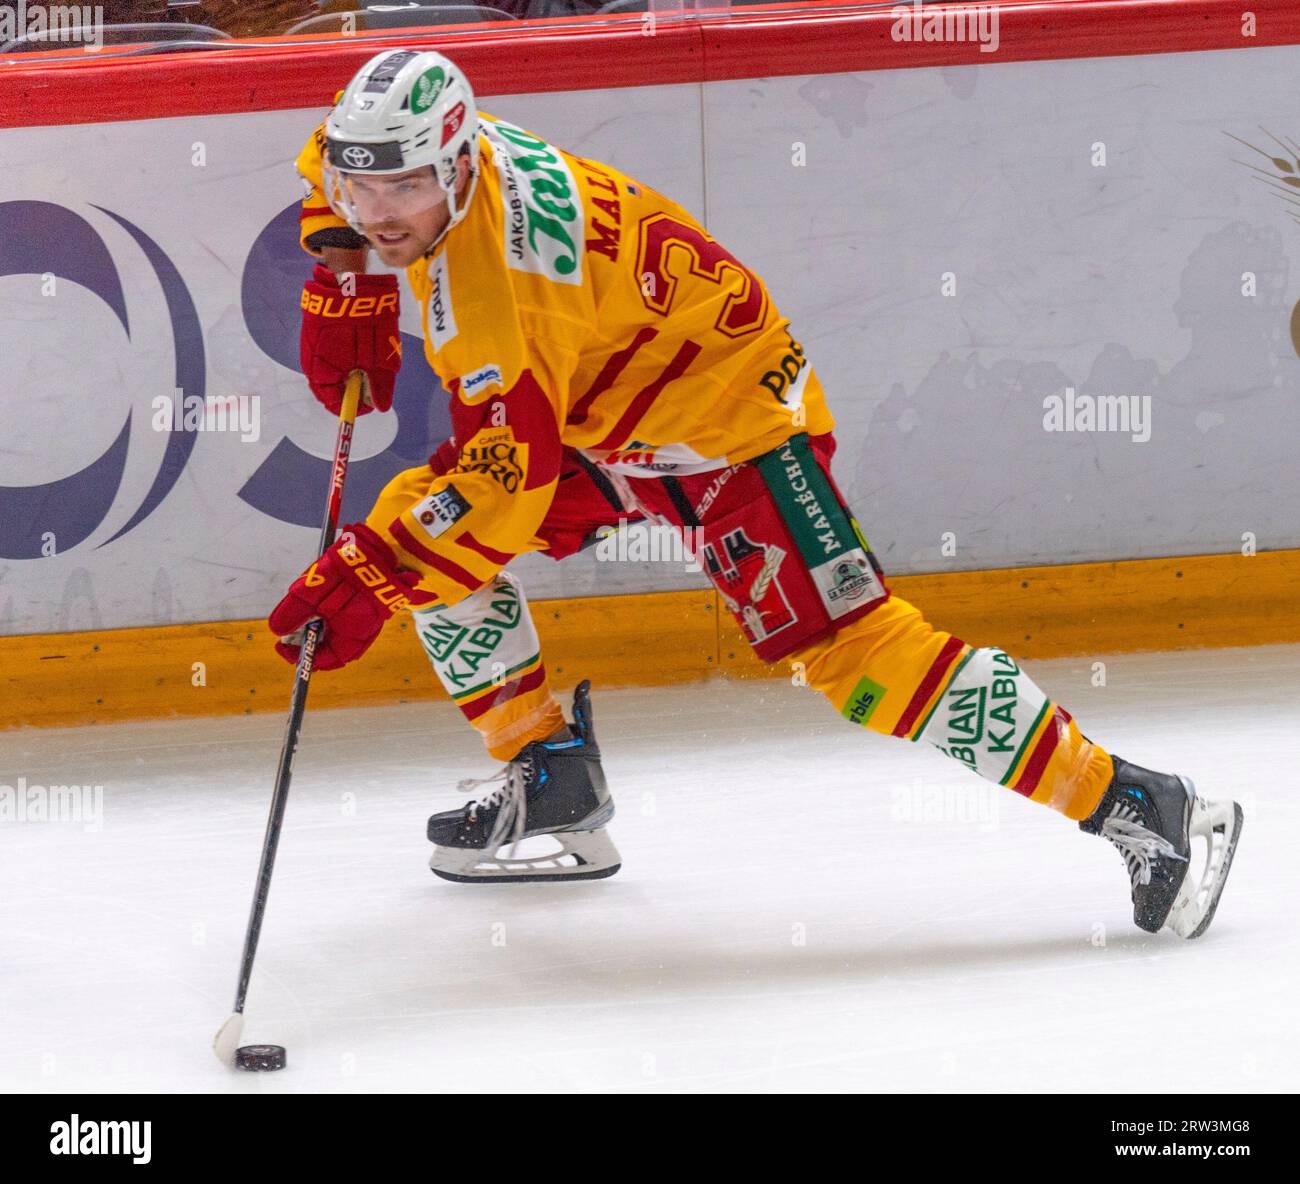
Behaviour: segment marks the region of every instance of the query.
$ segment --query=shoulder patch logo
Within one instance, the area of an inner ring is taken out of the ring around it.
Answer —
[[[467,402],[477,402],[489,391],[495,388],[499,390],[502,386],[503,378],[499,365],[490,363],[462,376],[461,382],[461,392],[463,400]]]
[[[413,516],[431,540],[437,539],[444,531],[471,509],[471,504],[452,484],[429,496],[412,508]]]
[[[507,122],[484,121],[481,126],[494,150],[493,154],[502,185],[504,212],[503,236],[507,262],[512,269],[541,275],[554,282],[582,285],[581,230],[584,216],[576,182],[560,150]]]

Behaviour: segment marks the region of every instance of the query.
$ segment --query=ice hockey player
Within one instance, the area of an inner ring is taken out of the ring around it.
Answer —
[[[679,205],[608,165],[575,156],[514,125],[479,112],[467,77],[440,53],[402,50],[378,54],[354,76],[296,162],[309,190],[300,216],[303,246],[321,259],[303,292],[302,367],[318,400],[337,414],[347,373],[366,371],[372,410],[389,410],[400,357],[397,277],[366,271],[369,254],[404,272],[422,316],[426,353],[450,399],[453,434],[425,464],[396,474],[370,511],[296,581],[268,620],[286,660],[297,660],[296,631],[315,616],[326,623],[320,670],[360,659],[395,610],[409,611],[439,679],[504,769],[475,801],[429,819],[433,871],[452,881],[582,879],[614,874],[620,859],[605,829],[614,807],[602,772],[586,682],[575,693],[572,729],[552,692],[522,587],[505,569],[516,555],[536,550],[560,560],[593,541],[597,532],[642,517],[689,532],[700,561],[762,661],[794,660],[849,724],[933,746],[978,774],[1067,816],[1117,846],[1128,869],[1136,925],[1195,938],[1212,921],[1243,822],[1239,805],[1201,799],[1188,778],[1145,770],[1105,751],[1000,648],[975,648],[927,623],[916,608],[888,592],[879,565],[830,474],[834,424],[812,365],[761,280]],[[561,857],[517,858],[514,843],[539,833],[555,836]]]

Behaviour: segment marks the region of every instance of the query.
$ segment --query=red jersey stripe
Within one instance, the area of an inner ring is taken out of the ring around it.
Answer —
[[[597,450],[614,450],[625,443],[664,387],[684,373],[696,356],[702,352],[702,346],[687,338],[682,344],[673,358],[656,379],[638,392],[610,432],[600,441],[591,447]]]
[[[492,562],[502,566],[508,564],[515,556],[495,549],[479,541],[468,529],[456,537],[454,541],[458,544],[477,553]]]
[[[612,386],[614,382],[640,348],[658,335],[658,330],[647,326],[640,328],[630,344],[610,355],[592,385],[573,405],[567,418],[567,423],[577,425],[586,421],[591,403]]]
[[[399,518],[394,520],[390,526],[391,533],[402,547],[434,570],[461,584],[471,592],[477,590],[485,582],[451,561],[431,550],[418,541]]]

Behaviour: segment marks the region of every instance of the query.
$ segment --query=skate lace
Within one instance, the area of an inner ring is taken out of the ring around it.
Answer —
[[[1101,834],[1116,846],[1124,860],[1130,875],[1132,889],[1147,885],[1151,882],[1153,860],[1157,858],[1183,859],[1169,840],[1149,830],[1141,821],[1137,812],[1122,804],[1102,823]]]
[[[485,848],[494,851],[509,839],[512,847],[523,839],[526,823],[526,791],[532,768],[531,760],[525,756],[505,765],[499,772],[488,778],[460,780],[458,790],[465,792],[473,791],[485,785],[495,785],[488,793],[467,803],[466,816],[470,822],[476,821],[479,810],[498,809]]]

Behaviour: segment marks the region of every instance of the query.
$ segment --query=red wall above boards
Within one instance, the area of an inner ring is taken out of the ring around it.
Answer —
[[[464,26],[381,37],[264,39],[256,45],[154,56],[14,55],[0,62],[0,127],[43,126],[325,106],[365,60],[385,47],[436,44],[464,66],[479,94],[492,95],[715,81],[755,77],[1246,48],[1300,43],[1300,3],[1295,0],[1015,0],[998,5],[999,47],[987,54],[975,42],[902,42],[891,37],[897,10],[813,7],[802,13],[733,9],[730,15],[656,21],[653,35],[646,35],[642,13],[612,18]],[[1255,16],[1254,36],[1242,30],[1247,11]]]

